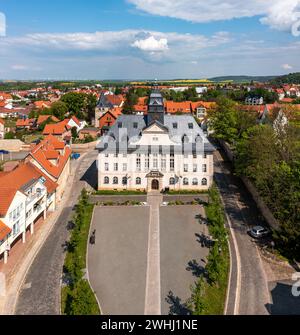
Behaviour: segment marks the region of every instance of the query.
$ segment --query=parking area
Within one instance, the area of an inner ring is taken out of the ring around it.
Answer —
[[[148,239],[149,207],[95,207],[94,218],[92,225],[92,229],[96,229],[96,244],[89,247],[88,262],[90,280],[100,302],[103,314],[108,315],[119,315],[126,314],[131,315],[144,314],[146,282],[147,258]]]
[[[190,287],[196,280],[203,270],[205,265],[204,261],[208,254],[208,249],[201,246],[200,239],[201,233],[207,234],[207,226],[199,222],[204,215],[204,211],[203,207],[197,206],[168,206],[166,207],[161,207],[160,214],[160,229],[161,251],[161,288],[162,310],[163,315],[173,314],[177,315],[187,314],[185,303],[190,296]]]
[[[96,244],[89,247],[88,260],[89,276],[93,287],[100,302],[103,314],[107,315],[134,314],[143,315],[145,311],[145,299],[147,280],[147,272],[149,233],[150,207],[128,207],[124,206],[114,207],[99,207],[95,207],[94,218],[92,224],[92,229],[96,229]],[[203,269],[205,258],[209,251],[202,247],[199,238],[202,233],[207,233],[207,225],[199,223],[200,217],[204,216],[204,209],[200,206],[163,206],[159,208],[160,272],[161,300],[161,315],[176,314],[187,314],[185,302],[190,296],[190,287],[195,281]]]

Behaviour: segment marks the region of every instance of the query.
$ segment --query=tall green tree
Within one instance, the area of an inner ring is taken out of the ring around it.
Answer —
[[[232,144],[236,141],[238,137],[237,120],[238,108],[235,102],[229,99],[224,97],[220,97],[217,101],[217,107],[209,112],[209,126],[214,132],[214,136],[217,138],[225,141]]]
[[[67,104],[62,101],[57,101],[52,104],[49,112],[60,120],[63,120],[66,116],[68,112],[68,108]]]

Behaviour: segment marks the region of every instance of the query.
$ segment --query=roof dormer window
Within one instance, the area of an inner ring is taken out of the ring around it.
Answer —
[[[122,128],[123,127],[122,122],[118,122],[118,128]]]
[[[135,129],[139,128],[138,127],[138,123],[134,122],[136,123],[133,123],[134,130]]]
[[[193,123],[189,123],[188,125],[189,129],[193,129],[194,127]]]
[[[177,123],[173,123],[173,127],[174,129],[178,129],[178,124]]]

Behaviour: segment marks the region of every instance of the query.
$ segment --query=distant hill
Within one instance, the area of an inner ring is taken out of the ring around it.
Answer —
[[[208,80],[215,82],[224,82],[229,81],[235,83],[250,83],[251,81],[258,82],[268,82],[277,77],[275,76],[222,76],[218,77],[211,78]]]
[[[291,73],[287,75],[279,76],[271,80],[271,83],[280,85],[285,84],[300,84],[300,72],[296,72],[298,73]]]

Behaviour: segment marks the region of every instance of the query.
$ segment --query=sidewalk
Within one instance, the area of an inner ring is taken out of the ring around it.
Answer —
[[[66,189],[63,198],[57,207],[56,211],[50,214],[45,221],[41,220],[35,227],[34,235],[27,234],[26,239],[26,243],[24,244],[20,241],[12,248],[8,262],[6,265],[0,263],[0,272],[4,273],[6,277],[6,295],[3,297],[0,296],[0,315],[13,315],[19,292],[23,284],[26,274],[39,251],[47,239],[53,228],[57,220],[61,214],[69,197],[70,197],[73,185],[75,181],[76,173],[85,154],[80,157],[78,161],[74,162]]]

